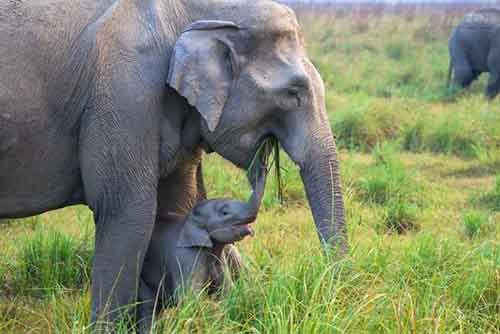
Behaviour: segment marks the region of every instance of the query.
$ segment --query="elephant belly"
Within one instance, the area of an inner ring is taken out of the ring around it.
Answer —
[[[26,127],[0,127],[0,218],[17,218],[29,216],[67,205],[82,202],[81,180],[78,159],[77,138],[70,135],[59,134],[55,131],[51,132],[40,128]]]

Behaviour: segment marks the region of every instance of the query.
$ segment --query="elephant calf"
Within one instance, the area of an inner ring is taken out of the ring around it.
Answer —
[[[453,32],[449,42],[450,64],[448,75],[448,87],[453,73],[453,83],[457,86],[464,88],[468,88],[473,81],[478,78],[481,73],[486,72],[490,73],[489,81],[486,90],[486,96],[493,99],[498,93],[500,89],[500,9],[486,8],[467,14],[462,21]]]
[[[222,286],[224,282],[225,267],[227,266],[233,278],[238,275],[241,267],[241,259],[237,250],[232,244],[243,239],[249,235],[253,235],[253,230],[250,225],[256,218],[264,191],[266,170],[263,166],[258,174],[256,184],[249,202],[244,202],[226,199],[205,200],[198,202],[186,217],[175,216],[172,221],[164,222],[160,221],[156,223],[151,242],[145,260],[140,289],[140,300],[145,301],[143,307],[146,311],[140,313],[146,315],[154,313],[150,310],[155,307],[155,301],[160,308],[170,303],[178,301],[185,289],[190,288],[197,292],[208,285],[210,292]]]

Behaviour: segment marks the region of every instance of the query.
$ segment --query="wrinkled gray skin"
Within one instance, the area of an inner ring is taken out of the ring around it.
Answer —
[[[140,319],[143,326],[150,326],[153,308],[160,309],[172,302],[176,303],[185,289],[190,288],[195,291],[199,291],[209,284],[210,291],[220,288],[224,283],[224,272],[232,272],[232,278],[236,278],[240,272],[241,258],[237,250],[232,244],[254,233],[250,225],[256,220],[263,195],[265,185],[266,171],[263,167],[258,176],[252,196],[248,202],[225,199],[215,199],[199,201],[187,216],[183,217],[172,213],[167,221],[158,221],[155,225],[148,251],[145,258],[140,289],[141,305]],[[229,268],[224,267],[229,264]]]
[[[268,0],[247,1],[239,0],[33,0],[0,2],[0,218],[23,217],[79,203],[87,204],[94,212],[96,227],[95,255],[92,278],[92,321],[99,316],[115,321],[119,307],[134,304],[143,261],[157,216],[169,212],[169,208],[195,202],[193,197],[185,199],[185,192],[193,194],[185,168],[198,158],[200,148],[216,152],[240,168],[247,168],[260,142],[267,136],[275,136],[291,158],[299,167],[320,239],[325,246],[337,246],[339,251],[346,251],[345,219],[336,148],[325,109],[323,83],[318,73],[306,56],[301,32],[292,10]]]
[[[478,78],[481,73],[489,72],[489,79],[485,93],[488,98],[494,98],[498,93],[500,89],[500,10],[491,8],[483,9],[467,14],[464,19],[454,30],[449,41],[450,65],[448,76],[448,86],[453,73],[453,78],[452,83],[457,86],[463,88],[468,88],[472,82]]]

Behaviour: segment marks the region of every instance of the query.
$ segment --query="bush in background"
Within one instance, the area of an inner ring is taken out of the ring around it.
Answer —
[[[477,237],[483,233],[488,229],[489,220],[488,216],[483,213],[479,211],[472,210],[465,213],[462,218],[462,222],[466,236],[470,238],[474,238]]]
[[[494,181],[494,184],[491,190],[487,192],[480,196],[479,201],[480,203],[489,208],[495,211],[500,211],[500,174],[497,174],[497,175]]]
[[[368,175],[360,179],[358,185],[361,197],[364,200],[382,206],[384,211],[382,219],[384,224],[384,229],[390,232],[396,232],[400,234],[413,230],[418,230],[417,219],[418,195],[420,190],[418,185],[412,176],[408,173],[406,168],[396,156],[396,149],[394,145],[388,144],[384,144],[375,148],[372,153],[375,162],[372,168],[368,170]]]

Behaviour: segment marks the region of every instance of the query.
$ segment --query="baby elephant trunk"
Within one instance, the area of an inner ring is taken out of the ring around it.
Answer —
[[[262,200],[264,193],[267,174],[267,168],[263,165],[258,167],[257,166],[256,176],[255,180],[257,181],[253,185],[253,191],[251,196],[247,204],[248,210],[249,215],[256,217],[260,208]]]

